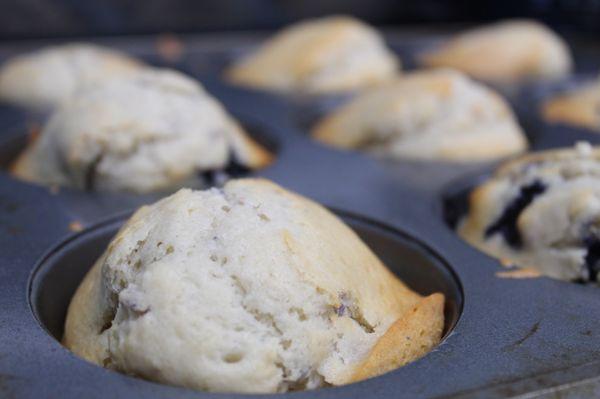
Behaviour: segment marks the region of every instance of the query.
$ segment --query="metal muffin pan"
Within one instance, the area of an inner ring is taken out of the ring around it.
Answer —
[[[548,279],[503,279],[496,276],[502,265],[462,241],[447,224],[449,200],[473,186],[494,164],[380,161],[356,152],[335,150],[311,141],[298,115],[311,107],[321,107],[319,98],[293,98],[230,86],[219,78],[223,66],[254,44],[247,36],[215,35],[184,38],[186,52],[176,66],[198,78],[251,132],[275,144],[278,159],[269,167],[251,174],[265,177],[331,207],[351,225],[387,264],[412,287],[423,294],[441,290],[447,296],[445,337],[439,346],[423,358],[380,377],[341,387],[285,394],[304,398],[425,397],[575,397],[600,395],[600,313],[598,288]],[[139,205],[154,201],[166,193],[147,195],[92,193],[62,188],[58,191],[18,181],[5,172],[0,173],[0,306],[0,396],[20,398],[135,398],[242,398],[248,395],[204,393],[150,382],[113,372],[82,361],[59,344],[67,303],[78,282],[129,213]],[[6,166],[26,141],[28,117],[3,107],[0,113],[0,163]],[[392,47],[420,48],[423,38],[420,34],[393,34],[389,35]],[[153,50],[154,37],[109,41],[117,47]],[[564,141],[542,140],[544,128],[531,133],[533,149],[565,145]],[[8,55],[13,49],[0,49],[0,55]],[[78,233],[71,231],[80,225],[87,229]],[[567,137],[572,131],[563,127],[562,133]]]

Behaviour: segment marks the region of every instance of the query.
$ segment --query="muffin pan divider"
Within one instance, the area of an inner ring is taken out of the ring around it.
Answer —
[[[253,43],[249,41],[211,34],[212,40],[232,46],[229,52],[200,36],[182,37],[186,52],[175,66],[199,79],[253,135],[275,150],[276,160],[271,166],[252,175],[265,177],[331,207],[377,247],[402,245],[406,254],[413,251],[434,264],[436,283],[448,288],[450,303],[446,312],[452,319],[442,343],[424,358],[379,377],[346,386],[285,394],[296,398],[545,397],[556,394],[562,397],[600,396],[600,292],[596,286],[569,283],[546,278],[520,279],[500,278],[496,273],[505,269],[496,261],[463,242],[444,221],[448,196],[470,187],[493,168],[493,163],[465,165],[433,162],[380,161],[356,152],[341,152],[311,141],[301,116],[306,112],[318,114],[323,100],[308,97],[279,95],[234,87],[218,79],[222,67]],[[60,313],[67,310],[51,299],[44,287],[60,288],[63,275],[54,273],[57,266],[79,278],[89,265],[75,267],[79,260],[92,260],[132,210],[169,193],[142,195],[82,192],[62,188],[58,190],[22,183],[5,172],[0,173],[0,307],[0,396],[24,398],[135,398],[242,398],[248,395],[204,393],[150,382],[106,370],[83,361],[62,347],[54,335],[60,335]],[[6,165],[19,146],[18,137],[25,136],[29,115],[18,115],[7,108],[0,108],[0,162]],[[530,121],[534,150],[571,144],[573,130],[565,127],[557,132]],[[116,47],[144,49],[143,57],[155,61],[153,36],[112,41]],[[406,35],[389,33],[392,48],[405,48],[413,52],[429,39],[419,34]],[[525,95],[512,99],[521,119],[532,116],[527,106],[517,107],[529,101]],[[411,262],[393,258],[394,268],[409,267]],[[421,275],[413,282],[425,290],[429,289]],[[2,57],[11,52],[0,48]]]

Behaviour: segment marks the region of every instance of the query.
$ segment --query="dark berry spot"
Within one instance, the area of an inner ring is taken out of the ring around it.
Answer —
[[[97,169],[99,164],[102,160],[103,156],[101,153],[100,155],[96,156],[93,160],[88,166],[85,171],[84,180],[84,190],[89,191],[93,191],[95,188],[97,176]]]
[[[251,170],[250,168],[244,165],[237,160],[233,152],[230,152],[229,157],[229,161],[227,165],[222,169],[210,170],[204,171],[200,173],[201,176],[206,185],[211,186],[217,185],[223,182],[223,180],[218,178],[224,174],[229,177],[239,177],[248,174]]]
[[[518,218],[523,211],[535,198],[546,190],[546,186],[541,181],[535,181],[528,185],[521,187],[519,195],[511,201],[497,220],[486,229],[484,238],[488,238],[499,232],[508,244],[514,248],[520,248],[522,245],[522,238],[517,227],[517,222]]]
[[[206,185],[211,186],[215,185],[216,177],[215,178],[216,172],[213,170],[206,170],[208,171],[204,171],[200,174],[203,181]]]
[[[458,227],[459,223],[468,212],[469,208],[469,199],[470,190],[462,190],[462,191],[454,195],[446,197],[443,201],[444,211],[444,217],[445,221],[449,226],[450,228],[455,229]]]
[[[245,174],[250,173],[251,169],[239,162],[237,160],[233,153],[231,153],[229,158],[229,162],[224,170],[229,176],[234,177],[238,177]]]
[[[589,281],[597,281],[598,275],[600,271],[600,240],[596,237],[590,237],[586,239],[585,238],[584,243],[587,250],[586,254],[584,258],[586,268],[587,268],[589,277]]]

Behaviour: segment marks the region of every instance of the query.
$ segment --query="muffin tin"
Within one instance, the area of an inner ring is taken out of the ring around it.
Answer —
[[[551,396],[572,397],[600,395],[600,292],[597,287],[542,278],[524,279],[499,278],[497,272],[504,270],[499,263],[460,240],[450,226],[466,208],[466,194],[495,165],[427,162],[380,161],[356,152],[332,150],[310,140],[307,129],[313,119],[342,99],[277,95],[230,86],[219,78],[223,66],[255,45],[260,35],[222,35],[184,37],[185,51],[182,58],[172,65],[198,78],[253,134],[276,150],[277,160],[269,167],[256,173],[331,207],[350,224],[394,272],[420,293],[443,292],[446,296],[446,330],[441,345],[421,359],[382,376],[346,386],[286,394],[297,398],[432,397],[524,397]],[[81,360],[59,344],[67,304],[78,283],[130,212],[140,205],[154,201],[167,193],[147,195],[91,193],[62,188],[57,190],[16,181],[5,172],[0,174],[0,243],[2,250],[0,273],[0,397],[122,398],[202,398],[245,397],[238,394],[213,394],[157,384],[106,370]],[[539,120],[530,104],[532,93],[542,93],[547,86],[528,86],[510,98],[523,125],[527,127],[533,150],[568,145],[582,138],[600,144],[600,134],[558,126],[548,126]],[[24,145],[29,122],[38,117],[4,105],[0,109],[0,163],[6,167]],[[439,40],[443,35],[410,32],[386,32],[390,45],[404,57],[406,66],[414,66],[414,52]],[[158,65],[166,65],[154,51],[154,37],[105,40],[101,43],[125,49]],[[1,59],[26,47],[47,44],[38,42],[3,46],[0,50]]]

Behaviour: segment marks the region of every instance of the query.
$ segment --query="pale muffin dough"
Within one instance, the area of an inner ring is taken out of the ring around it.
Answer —
[[[560,78],[568,74],[572,67],[572,59],[567,45],[564,40],[544,25],[535,21],[527,20],[509,20],[469,30],[456,36],[439,48],[425,53],[422,58],[424,65],[432,67],[448,67],[460,70],[476,78],[497,83],[508,83],[531,79],[551,80]]]
[[[527,148],[527,142],[509,106],[499,94],[455,71],[449,70],[432,70],[407,74],[378,88],[367,90],[317,123],[312,132],[313,138],[339,148],[363,150],[376,155],[388,158],[463,161],[478,161],[502,157],[520,152]]]
[[[222,189],[199,191],[184,189],[152,205],[141,208],[121,229],[79,287],[69,307],[63,343],[75,353],[96,364],[155,381],[207,391],[258,393],[281,392],[342,384],[377,375],[421,357],[439,342],[443,327],[443,294],[423,297],[410,290],[388,270],[351,229],[323,207],[265,180],[241,179],[229,181]]]
[[[92,44],[79,43],[48,47],[37,51],[17,56],[8,60],[0,69],[0,100],[32,108],[54,108],[67,99],[81,86],[100,79],[105,79],[129,73],[143,67],[140,62],[120,52]]]
[[[145,68],[129,75],[95,83],[76,93],[58,109],[44,127],[39,138],[28,147],[13,166],[14,175],[22,179],[47,185],[71,186],[85,190],[146,192],[169,189],[190,184],[203,172],[223,171],[232,162],[251,168],[264,166],[270,161],[270,154],[251,140],[216,100],[209,95],[197,82],[175,71]]]
[[[507,163],[498,169],[494,175],[471,194],[469,214],[459,227],[459,234],[472,244],[492,256],[499,258],[505,263],[512,263],[522,267],[534,268],[551,277],[566,280],[597,281],[600,264],[600,149],[591,147],[586,143],[581,143],[574,149],[565,149],[534,153]]]
[[[550,122],[561,123],[585,128],[600,132],[600,77],[595,81],[589,82],[574,90],[566,93],[560,94],[544,103],[542,110],[544,118]]]
[[[227,72],[227,78],[238,84],[285,92],[326,93],[350,91],[384,81],[395,75],[400,66],[399,60],[387,49],[383,40],[373,28],[351,17],[343,16],[336,16],[304,21],[293,25],[281,31],[255,51],[234,64]]]

